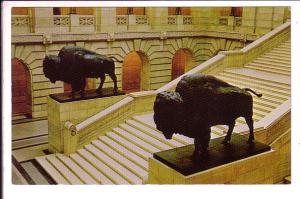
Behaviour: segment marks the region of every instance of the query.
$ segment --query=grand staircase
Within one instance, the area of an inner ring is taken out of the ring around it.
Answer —
[[[54,180],[58,184],[142,184],[146,183],[148,175],[148,158],[152,157],[153,153],[190,144],[193,144],[193,139],[180,135],[174,135],[172,140],[166,140],[161,132],[156,130],[153,118],[153,113],[144,113],[130,118],[113,129],[84,147],[69,155],[57,154],[53,154],[35,158],[38,162]],[[290,83],[291,61],[291,52],[290,41],[285,41],[278,46],[267,52],[246,65],[242,68],[236,69],[226,69],[222,72],[214,75],[217,77],[242,88],[248,87],[264,95],[260,98],[253,96],[254,102],[254,113],[253,118],[255,122],[259,121],[287,100],[290,99],[291,94]],[[212,139],[216,137],[224,136],[227,130],[227,126],[220,125],[212,127]],[[245,124],[244,119],[238,117],[236,126]]]

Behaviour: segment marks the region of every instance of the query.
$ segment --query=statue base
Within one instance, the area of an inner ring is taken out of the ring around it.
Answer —
[[[194,145],[190,145],[182,147],[155,153],[153,157],[149,161],[149,184],[219,184],[230,183],[234,184],[255,183],[272,183],[273,181],[272,173],[274,165],[273,161],[275,152],[267,145],[257,142],[252,145],[248,145],[247,143],[248,136],[233,134],[230,144],[226,145],[221,144],[223,137],[217,138],[210,141],[209,152],[207,156],[201,157],[197,160],[192,159],[192,155],[194,151]]]
[[[82,96],[77,92],[72,99],[71,92],[62,93],[54,94],[50,94],[50,97],[60,103],[70,102],[84,100],[92,99],[97,98],[109,97],[114,96],[123,95],[126,93],[118,89],[118,93],[116,95],[114,92],[113,88],[103,88],[102,91],[102,93],[98,93],[95,89],[84,91],[84,96]]]

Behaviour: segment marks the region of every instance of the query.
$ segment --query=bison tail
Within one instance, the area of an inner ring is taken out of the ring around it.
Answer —
[[[244,88],[245,91],[248,91],[254,94],[259,97],[262,97],[262,94],[259,94],[252,90],[253,89],[248,88]]]
[[[109,58],[110,58],[117,62],[122,63],[124,62],[117,59],[117,58],[113,56],[109,56]]]

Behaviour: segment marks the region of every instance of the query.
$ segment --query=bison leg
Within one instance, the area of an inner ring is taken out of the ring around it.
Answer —
[[[118,89],[117,86],[117,78],[115,74],[113,73],[109,74],[109,75],[113,81],[114,85],[114,92],[116,95],[118,91],[116,90]]]
[[[97,87],[97,91],[98,93],[102,93],[102,88],[105,81],[105,77],[106,77],[104,73],[100,75],[100,84],[98,88]]]
[[[254,134],[253,130],[254,132],[253,125],[253,121],[252,117],[245,117],[246,122],[249,128],[250,134],[249,132],[249,137],[247,143],[252,144],[254,140]]]
[[[207,155],[208,152],[207,148],[208,149],[210,139],[211,135],[210,137],[210,131],[206,131],[201,137],[202,138],[195,138],[194,140],[195,150],[193,154],[193,158],[197,158],[198,157]]]
[[[81,78],[83,79],[80,79],[80,89],[79,87],[81,97],[84,97],[84,92],[86,84],[86,82],[85,78]]]
[[[226,135],[224,140],[221,142],[224,144],[228,144],[230,142],[232,133],[235,125],[235,121],[234,121],[228,125],[229,127]]]

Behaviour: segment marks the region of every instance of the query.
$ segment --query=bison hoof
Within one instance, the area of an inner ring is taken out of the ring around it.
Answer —
[[[97,89],[96,92],[101,95],[102,95],[102,90],[101,89]]]
[[[116,90],[114,90],[114,94],[117,95],[118,93],[118,91]]]

